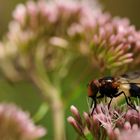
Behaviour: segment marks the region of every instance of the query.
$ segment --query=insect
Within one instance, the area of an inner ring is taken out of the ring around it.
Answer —
[[[88,96],[93,99],[92,100],[91,106],[92,108],[94,102],[94,106],[92,110],[91,114],[93,114],[94,110],[95,109],[97,104],[97,100],[100,98],[109,97],[110,99],[109,103],[108,104],[108,108],[110,107],[112,100],[112,99],[117,97],[123,94],[125,98],[127,105],[136,110],[136,108],[134,104],[132,103],[131,98],[132,97],[136,97],[140,98],[140,72],[132,72],[134,73],[130,73],[124,74],[120,76],[116,77],[112,77],[110,76],[101,78],[97,80],[92,80],[88,85]]]

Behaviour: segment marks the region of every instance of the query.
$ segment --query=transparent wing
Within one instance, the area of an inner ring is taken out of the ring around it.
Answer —
[[[118,79],[119,80],[121,84],[125,84],[129,83],[127,84],[134,83],[140,85],[140,71],[134,71],[136,72],[132,72],[121,75]]]

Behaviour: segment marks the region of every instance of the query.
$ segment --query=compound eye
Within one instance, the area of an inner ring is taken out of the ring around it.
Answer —
[[[92,81],[93,82],[89,83],[88,90],[88,95],[89,97],[93,97],[96,96],[97,92],[98,94],[98,86]]]
[[[98,86],[95,84],[92,85],[92,90],[94,91],[94,95],[96,95],[98,91]]]

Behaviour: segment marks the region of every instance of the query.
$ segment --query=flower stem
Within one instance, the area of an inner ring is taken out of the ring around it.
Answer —
[[[37,51],[36,49],[35,60],[35,68],[30,70],[30,74],[29,74],[33,82],[40,90],[43,96],[43,97],[51,109],[52,113],[53,124],[54,134],[54,140],[65,140],[65,132],[64,115],[64,106],[61,97],[61,91],[55,86],[53,84],[48,77],[46,70],[46,68],[43,62],[44,58],[45,55],[41,53],[45,52],[45,46],[41,45],[38,46],[40,47],[36,47]]]
[[[33,81],[42,92],[42,94],[50,107],[52,112],[53,123],[54,135],[54,140],[65,140],[65,132],[64,115],[64,109],[62,101],[60,95],[59,91],[53,86],[51,85],[43,79],[38,75],[36,74],[32,74],[32,79]]]
[[[64,109],[62,103],[60,99],[57,99],[60,97],[56,98],[53,102],[54,102],[51,107],[52,107],[53,118],[54,128],[54,135],[55,133],[54,137],[54,140],[65,140],[65,136],[64,121]]]

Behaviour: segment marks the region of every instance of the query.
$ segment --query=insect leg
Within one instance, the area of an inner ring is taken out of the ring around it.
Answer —
[[[134,107],[131,107],[137,111],[136,107],[132,102],[130,97],[127,97],[131,105],[132,106]]]
[[[121,95],[121,94],[125,94],[124,93],[123,91],[119,93],[113,96],[113,97],[117,97]]]
[[[117,97],[122,94],[124,93],[122,92],[121,92],[117,94],[112,97],[116,97]],[[108,105],[108,109],[109,109],[113,98],[111,98],[111,99]]]
[[[132,104],[133,104],[130,97],[128,97],[129,102]]]
[[[92,115],[97,105],[97,103],[96,99],[103,98],[104,96],[105,95],[100,95],[98,96],[91,99],[93,99],[91,105],[91,109],[94,102],[94,106],[92,110],[91,115]]]
[[[136,107],[135,106],[132,102],[129,96],[128,98],[124,92],[123,90],[122,92],[119,92],[123,94],[124,94],[127,104],[132,108],[137,111]],[[129,103],[130,100],[131,103]],[[128,100],[129,100],[129,101],[128,102]]]
[[[92,116],[95,109],[97,105],[97,102],[95,98],[93,100],[94,102],[94,106],[91,112],[91,116]]]
[[[109,109],[113,98],[112,97],[108,105],[108,109]]]
[[[111,99],[108,105],[108,109],[109,109],[113,98],[111,98]],[[123,93],[121,92],[117,94],[112,97],[116,97],[117,97]]]
[[[92,108],[94,102],[93,98],[91,102],[90,108]]]

